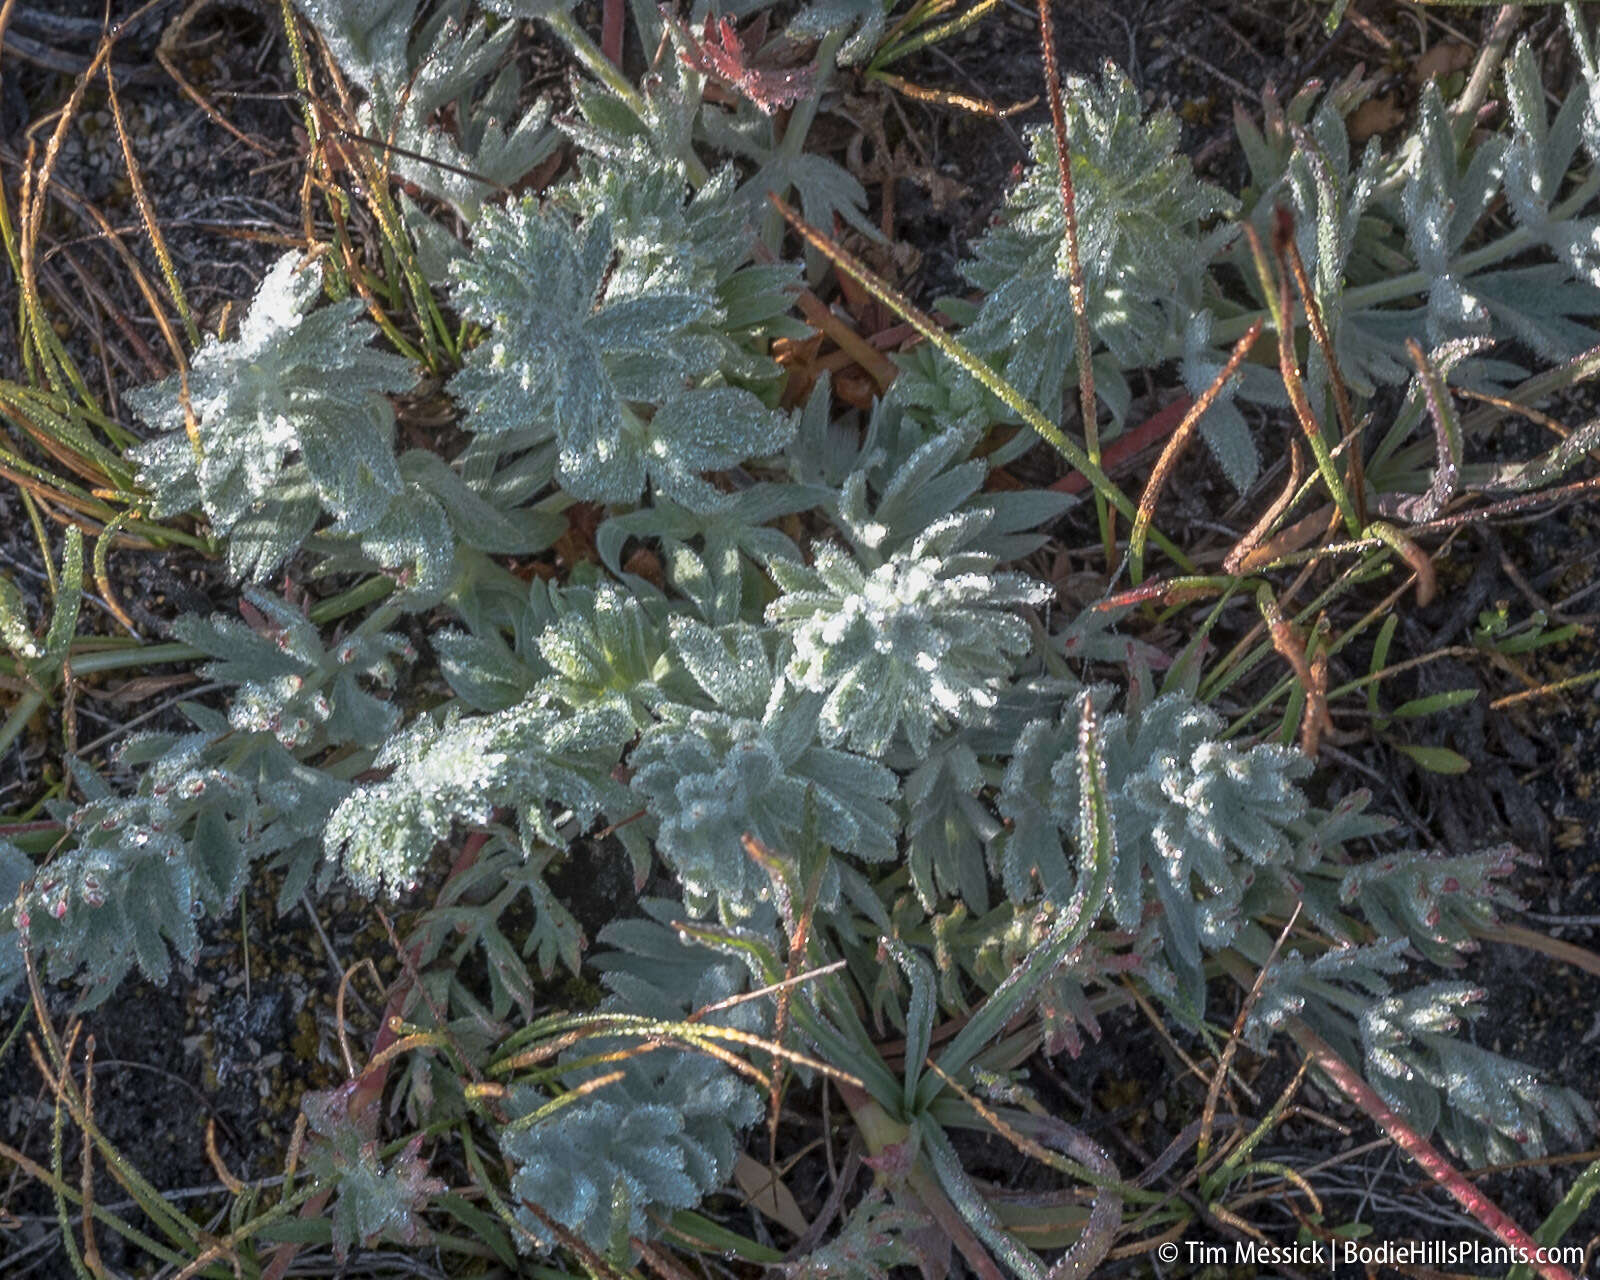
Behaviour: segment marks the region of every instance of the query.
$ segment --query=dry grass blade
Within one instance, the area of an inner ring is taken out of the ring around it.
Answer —
[[[1600,955],[1588,948],[1517,925],[1503,923],[1481,932],[1480,936],[1488,940],[1504,942],[1531,950],[1583,970],[1593,976],[1600,977]]]
[[[1267,299],[1279,341],[1279,372],[1295,415],[1315,459],[1318,469],[1351,535],[1358,535],[1361,530],[1353,504],[1335,466],[1320,424],[1310,404],[1299,366],[1290,279],[1292,272],[1287,263],[1287,243],[1293,240],[1294,227],[1292,214],[1280,205],[1274,222],[1273,247],[1279,265],[1276,273],[1268,259],[1254,226],[1246,222],[1243,230],[1254,261],[1261,288]]]
[[[884,82],[905,96],[914,100],[957,109],[971,114],[994,119],[1006,119],[1029,109],[1037,102],[1037,98],[1015,103],[1008,107],[1002,107],[988,101],[953,91],[920,86],[886,71],[873,72],[873,77]]]
[[[1191,404],[1169,439],[1152,471],[1140,500],[1129,540],[1129,552],[1133,568],[1132,577],[1136,583],[1142,578],[1143,552],[1156,505],[1162,491],[1198,427],[1200,421],[1247,356],[1263,330],[1264,321],[1258,318],[1234,347],[1225,364],[1201,395]]]
[[[1247,573],[1255,565],[1275,558],[1284,552],[1276,541],[1266,548],[1261,545],[1268,532],[1293,504],[1304,478],[1304,461],[1298,442],[1290,439],[1290,472],[1284,488],[1255,523],[1229,552],[1223,563],[1224,570],[1233,576]],[[1289,547],[1288,551],[1298,550],[1313,534]],[[1324,516],[1312,516],[1311,520],[1326,523]]]
[[[1280,931],[1265,962],[1260,967],[1256,977],[1242,1002],[1211,1079],[1201,1117],[1201,1126],[1196,1142],[1196,1160],[1204,1163],[1210,1148],[1211,1137],[1221,1093],[1242,1036],[1246,1022],[1260,995],[1269,969],[1281,951],[1300,914],[1303,904],[1297,902],[1294,910]]]
[[[216,1143],[216,1123],[214,1117],[208,1117],[204,1141],[206,1156],[221,1183],[231,1194],[240,1195],[246,1190],[245,1184],[231,1172],[222,1158]]]
[[[1365,530],[1369,536],[1390,547],[1411,567],[1415,575],[1417,604],[1424,607],[1432,601],[1437,591],[1437,579],[1431,557],[1414,541],[1382,521],[1373,521]]]
[[[1327,367],[1341,432],[1341,446],[1347,454],[1347,480],[1359,525],[1366,524],[1365,481],[1362,453],[1347,385],[1340,368],[1333,342],[1325,324],[1315,292],[1310,281],[1295,238],[1291,235],[1284,239],[1285,252],[1312,334]]]
[[[772,1039],[783,1044],[788,1029],[790,997],[793,984],[806,953],[818,884],[815,876],[799,912],[794,912],[785,885],[786,873],[781,858],[752,834],[744,833],[742,842],[747,855],[766,870],[772,879],[789,927],[788,951],[784,979],[778,985]],[[769,1163],[776,1165],[782,1096],[785,1074],[781,1063],[775,1056],[769,1086]]]
[[[164,31],[156,51],[157,60],[183,93],[214,123],[247,147],[264,156],[272,157],[271,149],[242,131],[229,120],[184,77],[178,68],[175,57],[181,38],[201,11],[212,4],[214,0],[193,0],[176,20]]]
[[[1319,674],[1318,665],[1307,658],[1306,650],[1268,587],[1263,585],[1258,594],[1258,604],[1268,629],[1273,648],[1291,667],[1306,696],[1301,728],[1301,749],[1310,757],[1315,758],[1323,733],[1333,728],[1327,705],[1326,668],[1324,663]]]
[[[174,304],[182,321],[191,347],[198,348],[202,340],[177,274],[175,266],[143,179],[143,174],[133,150],[110,63],[107,59],[104,69],[108,100],[123,156],[125,169],[133,196]]]
[[[1054,1169],[1071,1174],[1079,1172],[1061,1158],[1065,1156],[1080,1164],[1097,1178],[1098,1190],[1079,1238],[1047,1272],[1044,1280],[1086,1280],[1106,1258],[1122,1221],[1122,1196],[1116,1187],[1122,1176],[1108,1155],[1085,1134],[1055,1117],[1033,1111],[1033,1122],[1056,1150],[1051,1150],[1019,1131],[930,1060],[926,1064],[999,1135],[1023,1153]]]

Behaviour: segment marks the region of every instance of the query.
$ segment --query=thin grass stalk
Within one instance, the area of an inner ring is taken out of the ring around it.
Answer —
[[[124,165],[137,208],[171,296],[183,324],[191,349],[199,349],[201,337],[177,274],[175,266],[144,183],[142,174],[129,139],[110,59],[107,58],[103,67],[108,99],[124,160]]]
[[[1063,218],[1063,245],[1067,254],[1069,295],[1072,308],[1080,411],[1087,455],[1098,467],[1102,460],[1098,428],[1098,403],[1095,390],[1085,280],[1080,253],[1075,188],[1071,170],[1072,153],[1056,56],[1053,20],[1053,0],[1037,0],[1042,58],[1057,160],[1059,192]],[[1108,574],[1115,568],[1115,517],[1107,506],[1105,496],[1096,488],[1094,502]]]
[[[1151,521],[1160,495],[1206,411],[1210,408],[1245,358],[1262,332],[1263,322],[1257,321],[1235,346],[1224,366],[1204,391],[1191,405],[1170,437],[1151,473],[1140,501],[1129,539],[1130,578],[1136,585],[1143,580],[1143,557]],[[1049,0],[1041,0],[1041,5],[1048,5]]]
[[[782,199],[770,194],[769,199],[800,236],[875,298],[905,320],[935,348],[979,382],[1041,437],[1059,451],[1120,513],[1131,521],[1138,511],[1135,505],[1088,455],[1003,378],[886,281],[866,267],[841,246],[808,223]],[[1194,563],[1175,543],[1153,527],[1149,538],[1187,573],[1197,572]]]
[[[1290,274],[1285,268],[1283,243],[1293,236],[1292,216],[1280,206],[1274,225],[1273,240],[1274,252],[1280,261],[1280,269],[1275,273],[1269,263],[1254,227],[1246,222],[1244,229],[1264,294],[1268,298],[1274,326],[1279,336],[1279,369],[1294,412],[1316,460],[1317,467],[1352,536],[1359,536],[1361,530],[1356,518],[1354,506],[1334,465],[1326,439],[1309,402],[1300,373],[1295,343],[1295,329],[1290,291]]]
[[[1347,454],[1347,478],[1359,525],[1365,525],[1367,519],[1362,451],[1357,437],[1358,431],[1348,391],[1331,337],[1325,325],[1317,299],[1294,236],[1290,235],[1284,239],[1284,248],[1311,332],[1327,367],[1343,444]]]

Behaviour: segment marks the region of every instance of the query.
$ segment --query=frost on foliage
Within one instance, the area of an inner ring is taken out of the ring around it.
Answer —
[[[885,29],[889,7],[880,0],[814,0],[789,22],[786,32],[791,36],[822,36],[832,33],[845,33],[848,37],[840,44],[837,56],[840,65],[852,66],[869,58],[879,44]]]
[[[1216,240],[1202,237],[1201,222],[1234,206],[1227,194],[1195,178],[1189,160],[1178,151],[1180,125],[1170,112],[1160,111],[1146,119],[1136,89],[1123,73],[1108,64],[1099,82],[1070,80],[1067,107],[1080,250],[1092,333],[1112,356],[1114,371],[1156,362],[1198,302],[1208,262],[1217,249]],[[988,294],[962,339],[981,354],[994,358],[1010,382],[1049,416],[1062,399],[1075,359],[1068,269],[1055,142],[1048,127],[1029,133],[1031,160],[1020,182],[1009,192],[998,223],[983,236],[963,271],[970,282]]]
[[[1581,33],[1577,40],[1587,83],[1563,100],[1552,119],[1548,116],[1535,53],[1526,40],[1520,42],[1505,65],[1505,86],[1514,129],[1505,154],[1505,192],[1518,224],[1540,239],[1576,278],[1600,289],[1600,218],[1562,217],[1555,213],[1568,176],[1577,164],[1580,146],[1586,149],[1593,160],[1600,160],[1600,81]]]
[[[381,1158],[376,1134],[378,1117],[375,1103],[353,1116],[349,1106],[362,1081],[353,1080],[331,1090],[306,1095],[301,1104],[314,1136],[306,1151],[306,1170],[318,1186],[334,1193],[331,1215],[332,1245],[336,1261],[343,1263],[352,1246],[368,1246],[384,1241],[413,1245],[427,1244],[432,1237],[417,1215],[431,1199],[446,1190],[445,1182],[428,1176],[428,1162],[420,1153],[425,1135],[418,1133],[386,1163]]]
[[[572,713],[537,695],[506,710],[479,716],[447,715],[442,724],[425,715],[388,740],[373,765],[391,770],[382,781],[365,784],[350,794],[329,818],[323,841],[330,856],[338,856],[351,880],[364,889],[409,887],[417,878],[433,848],[458,820],[484,824],[498,805],[512,806],[526,831],[550,844],[565,844],[558,828],[570,817],[585,825],[615,797],[618,789],[609,776],[634,728],[621,706],[609,703]]]
[[[19,937],[15,917],[14,904],[33,871],[33,862],[11,842],[0,837],[0,1003],[4,1002],[23,973],[23,940]]]
[[[927,1220],[893,1204],[881,1188],[875,1188],[855,1206],[836,1235],[800,1258],[780,1265],[785,1280],[886,1280],[900,1268],[915,1264],[917,1256],[909,1241],[914,1232],[928,1228]]]
[[[412,37],[419,0],[296,0],[344,71],[366,95],[359,114],[367,135],[393,141],[394,150],[375,159],[407,182],[452,204],[469,218],[496,187],[513,186],[554,150],[560,136],[548,127],[549,105],[543,99],[519,114],[523,83],[515,61],[506,56],[517,31],[515,22],[489,24],[480,17],[467,24],[462,3],[442,4]]]
[[[383,741],[398,716],[391,704],[376,695],[396,682],[395,657],[408,660],[416,655],[408,642],[390,632],[373,635],[359,630],[327,646],[315,626],[302,611],[256,588],[246,588],[241,609],[255,624],[250,626],[219,614],[206,619],[187,615],[174,625],[174,635],[211,657],[201,674],[238,687],[228,710],[229,723],[240,733],[269,733],[290,750],[349,744],[371,745]]]
[[[1475,936],[1496,924],[1496,907],[1517,909],[1522,905],[1501,883],[1514,871],[1516,856],[1511,846],[1501,846],[1465,855],[1441,856],[1418,852],[1388,854],[1347,868],[1337,882],[1338,906],[1354,906],[1385,938],[1404,938],[1430,961],[1443,967],[1458,967],[1462,962],[1458,953],[1476,947]],[[1315,892],[1320,886],[1307,879],[1304,897],[1309,909],[1321,908],[1323,927],[1338,936],[1339,930],[1332,925],[1333,905]]]
[[[1265,744],[1246,750],[1216,740],[1224,723],[1213,711],[1176,693],[1158,698],[1135,718],[1116,712],[1104,715],[1099,742],[1118,857],[1111,876],[1110,912],[1121,929],[1138,927],[1148,895],[1160,904],[1164,958],[1196,1003],[1203,990],[1202,953],[1227,947],[1240,924],[1242,899],[1262,866],[1304,867],[1325,856],[1325,845],[1314,838],[1316,816],[1297,784],[1310,773],[1310,763],[1296,751]],[[1068,853],[1080,818],[1079,707],[1069,704],[1058,722],[1035,720],[1023,729],[1005,775],[998,807],[1013,824],[1001,856],[1001,879],[1014,902],[1028,899],[1036,881],[1046,896],[1062,900],[1069,891],[1081,849]]]
[[[254,862],[271,857],[285,873],[284,891],[295,901],[315,868],[324,824],[347,785],[304,761],[332,746],[376,747],[393,725],[393,712],[377,693],[394,680],[394,660],[408,648],[394,636],[358,632],[327,647],[303,613],[276,598],[250,588],[241,609],[253,624],[188,616],[175,625],[175,635],[210,656],[203,674],[235,688],[227,716],[184,703],[193,732],[134,735],[123,746],[119,763],[138,770],[133,787],[119,794],[86,768],[73,766],[87,803],[53,806],[76,839],[28,880],[19,919],[53,979],[76,977],[86,986],[89,1005],[103,999],[134,964],[151,981],[162,982],[170,970],[169,948],[191,959],[198,944],[197,917],[220,914],[234,902]]]
[[[619,291],[610,273],[616,248],[609,218],[597,214],[576,228],[570,220],[529,200],[505,210],[487,208],[475,225],[473,255],[455,265],[457,302],[466,316],[492,327],[493,335],[470,353],[450,389],[468,411],[466,426],[480,434],[531,430],[555,435],[560,447],[559,476],[566,491],[583,500],[619,503],[638,501],[648,480],[670,496],[694,506],[715,505],[720,495],[699,475],[779,451],[793,434],[793,422],[741,387],[702,385],[717,369],[723,350],[714,336],[695,327],[717,315],[712,296],[672,277],[635,280],[632,292]]]
[[[1462,1020],[1480,1017],[1486,991],[1463,983],[1434,983],[1379,1000],[1362,1011],[1359,1022],[1367,1076],[1377,1091],[1426,1135],[1437,1129],[1451,1149],[1472,1165],[1497,1164],[1544,1156],[1549,1133],[1575,1143],[1594,1130],[1594,1109],[1572,1089],[1540,1083],[1528,1067],[1454,1036]]]
[[[935,733],[981,716],[994,705],[997,689],[1030,643],[1028,626],[1013,610],[1018,605],[1041,605],[1051,597],[1048,588],[1017,573],[996,571],[992,557],[961,549],[988,521],[976,514],[936,521],[907,548],[869,571],[844,549],[830,545],[818,548],[814,567],[775,561],[770,567],[784,594],[768,608],[767,619],[791,633],[794,648],[785,673],[797,687],[825,695],[820,717],[824,739],[872,755],[882,754],[900,733],[918,753],[925,753]]]
[[[729,1180],[737,1153],[736,1136],[761,1116],[760,1096],[727,1066],[708,1055],[680,1049],[662,1048],[598,1065],[574,1065],[560,1081],[570,1091],[620,1069],[622,1077],[566,1103],[525,1085],[514,1088],[509,1104],[515,1118],[501,1132],[501,1149],[512,1164],[511,1192],[604,1253],[615,1240],[655,1235],[659,1218],[696,1206]],[[735,994],[745,985],[739,968],[703,947],[681,943],[661,922],[669,918],[673,903],[645,902],[646,917],[608,925],[600,940],[613,946],[608,976],[620,992],[606,1000],[602,1010],[680,1019],[692,1011]],[[563,1061],[640,1048],[638,1039],[603,1036],[585,1040],[564,1055]],[[752,1032],[757,1005],[745,1004],[715,1018]],[[548,1249],[556,1243],[544,1221],[521,1209],[518,1218]]]
[[[639,142],[607,162],[584,158],[578,179],[557,189],[553,198],[577,216],[608,218],[618,254],[607,288],[608,297],[623,298],[670,287],[715,301],[717,321],[709,330],[721,339],[720,368],[748,380],[772,380],[781,372],[768,355],[751,350],[754,335],[804,337],[811,331],[790,317],[800,271],[799,262],[751,263],[756,230],[747,207],[734,198],[735,171],[726,166],[692,194],[679,163],[663,163]]]
[[[1590,1104],[1570,1089],[1540,1083],[1529,1068],[1460,1038],[1461,1024],[1479,1017],[1486,992],[1467,983],[1431,983],[1393,994],[1391,979],[1407,971],[1404,938],[1367,945],[1336,946],[1311,958],[1292,948],[1269,964],[1245,1029],[1245,1040],[1258,1049],[1291,1018],[1301,1018],[1351,1064],[1364,1064],[1363,1074],[1383,1098],[1426,1138],[1437,1132],[1454,1152],[1474,1166],[1542,1156],[1552,1135],[1575,1142],[1594,1129],[1595,1117]],[[1252,949],[1257,963],[1264,963],[1271,941],[1256,927]]]
[[[898,791],[894,775],[873,760],[817,742],[818,697],[787,695],[756,631],[739,627],[723,633],[684,619],[673,628],[674,652],[713,705],[666,704],[631,756],[632,787],[659,822],[658,851],[674,869],[690,902],[700,908],[717,901],[733,916],[748,916],[770,891],[770,879],[742,848],[746,832],[775,850],[790,851],[804,828],[808,801],[815,806],[818,838],[840,852],[882,861],[895,849],[895,817],[889,805]]]
[[[299,254],[280,257],[260,286],[234,340],[209,339],[193,359],[187,375],[187,412],[178,374],[129,394],[129,402],[146,421],[165,433],[130,451],[140,466],[138,480],[153,492],[152,514],[166,516],[201,507],[217,533],[229,536],[229,564],[236,575],[266,576],[308,536],[324,508],[337,517],[343,532],[359,533],[379,523],[404,486],[392,449],[393,411],[384,396],[408,388],[415,379],[406,360],[371,348],[376,327],[359,317],[361,303],[357,298],[311,310],[322,286],[318,269],[297,270]],[[194,441],[185,427],[192,412]]]

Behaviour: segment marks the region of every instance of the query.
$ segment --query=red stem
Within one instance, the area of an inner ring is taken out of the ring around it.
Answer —
[[[605,56],[620,69],[622,57],[625,11],[624,0],[603,0],[601,48]]]
[[[1444,1158],[1427,1140],[1405,1122],[1320,1036],[1297,1019],[1289,1025],[1294,1039],[1350,1100],[1383,1129],[1388,1136],[1420,1165],[1424,1172],[1451,1195],[1475,1219],[1508,1246],[1523,1251],[1525,1261],[1547,1280],[1575,1280],[1569,1271],[1555,1263],[1535,1261],[1541,1246]]]
[[[1183,419],[1194,401],[1186,393],[1163,408],[1139,426],[1131,429],[1106,446],[1103,453],[1103,467],[1107,472],[1169,435]],[[1050,485],[1052,490],[1074,494],[1089,490],[1089,482],[1079,471],[1073,471]]]

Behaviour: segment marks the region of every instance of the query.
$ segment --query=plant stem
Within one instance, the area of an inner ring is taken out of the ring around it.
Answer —
[[[546,24],[563,40],[580,63],[630,108],[643,123],[647,117],[647,106],[641,94],[625,77],[566,10],[557,9],[542,16]],[[696,187],[703,185],[710,175],[704,164],[692,150],[687,150],[683,158],[689,180]]]
[[[1425,292],[1429,284],[1429,274],[1419,269],[1398,276],[1349,289],[1343,295],[1343,307],[1346,313],[1395,301]],[[1524,227],[1517,227],[1501,238],[1463,255],[1451,265],[1452,274],[1465,277],[1503,261],[1536,244],[1536,234]],[[1600,170],[1596,170],[1550,213],[1551,221],[1565,220],[1581,213],[1600,192]],[[1213,333],[1213,341],[1224,344],[1237,341],[1263,312],[1253,311],[1218,322]],[[1183,355],[1181,344],[1166,353],[1166,358],[1177,359]],[[1296,323],[1305,321],[1303,308],[1296,307],[1295,314]]]

